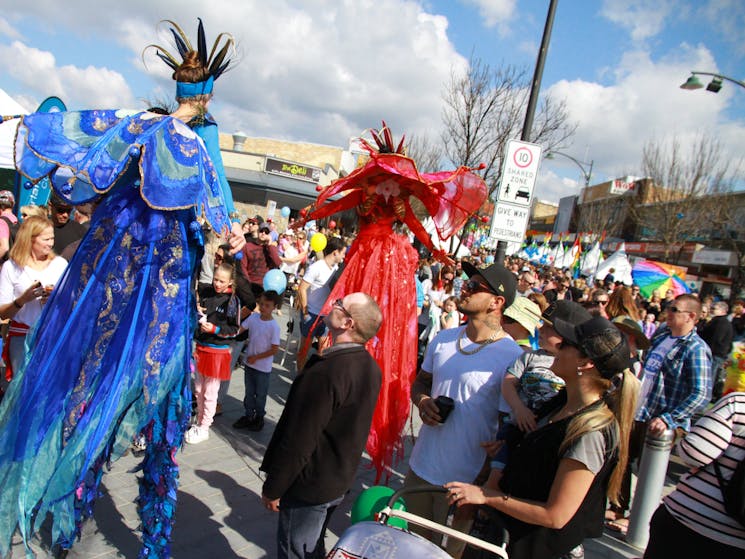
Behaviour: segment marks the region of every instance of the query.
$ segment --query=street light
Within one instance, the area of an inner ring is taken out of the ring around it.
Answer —
[[[553,159],[555,155],[559,155],[564,157],[574,162],[580,169],[585,182],[585,187],[589,186],[592,175],[592,171],[594,163],[591,159],[590,163],[582,162],[571,156],[567,154],[557,151],[550,151],[545,155],[546,159]]]
[[[697,76],[701,75],[712,76],[710,83],[706,87],[707,90],[717,94],[721,90],[724,79],[745,88],[745,83],[723,75],[714,73],[697,71],[692,71],[690,76],[684,84],[680,85],[680,89],[691,90],[702,89],[704,86]]]

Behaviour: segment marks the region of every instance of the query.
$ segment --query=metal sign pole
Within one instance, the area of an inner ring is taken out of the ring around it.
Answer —
[[[553,22],[558,0],[551,0],[544,28],[541,45],[538,55],[532,82],[530,95],[522,132],[521,137],[521,141],[529,141],[536,107],[542,79],[543,70],[548,49],[552,30]],[[507,246],[507,242],[500,240],[497,245],[495,258],[495,262],[502,264],[504,260]]]

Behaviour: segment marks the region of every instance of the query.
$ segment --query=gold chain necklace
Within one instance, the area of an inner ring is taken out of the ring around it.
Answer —
[[[496,341],[502,337],[503,330],[501,327],[487,339],[480,342],[472,342],[478,345],[476,349],[468,351],[464,350],[462,346],[462,341],[466,334],[466,329],[464,328],[460,333],[457,339],[456,345],[458,352],[464,355],[474,355],[490,344]]]

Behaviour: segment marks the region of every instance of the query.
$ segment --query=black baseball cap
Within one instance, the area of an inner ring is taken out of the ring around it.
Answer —
[[[573,325],[576,325],[590,320],[593,316],[581,305],[572,301],[562,300],[557,300],[549,305],[542,314],[543,321],[549,325],[553,325],[555,319],[560,319]]]
[[[517,281],[514,274],[503,266],[499,264],[493,264],[483,269],[479,269],[469,262],[463,260],[462,268],[469,278],[475,275],[480,275],[491,288],[494,294],[501,296],[505,298],[505,308],[509,307],[513,302],[515,298],[517,287]]]
[[[623,333],[608,320],[603,317],[598,316],[577,325],[572,324],[559,318],[554,319],[553,327],[562,338],[578,348],[592,361],[602,377],[609,379],[631,366],[630,357],[630,351]]]

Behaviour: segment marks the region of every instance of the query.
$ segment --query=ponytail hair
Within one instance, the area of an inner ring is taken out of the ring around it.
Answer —
[[[640,382],[628,368],[608,380],[598,376],[590,380],[595,383],[598,390],[603,396],[600,405],[594,405],[571,420],[564,439],[558,452],[562,454],[568,449],[584,434],[594,431],[602,431],[609,428],[614,429],[618,437],[617,454],[617,463],[611,473],[607,489],[607,497],[613,504],[617,503],[623,477],[628,460],[629,448],[629,439],[636,407],[636,403]]]
[[[617,421],[619,434],[618,451],[618,460],[609,480],[607,491],[607,497],[613,504],[617,504],[620,492],[622,481],[628,460],[629,451],[630,435],[636,410],[637,399],[640,387],[640,382],[630,369],[625,369],[620,375],[617,386],[609,391],[604,397],[605,402],[612,411]]]

